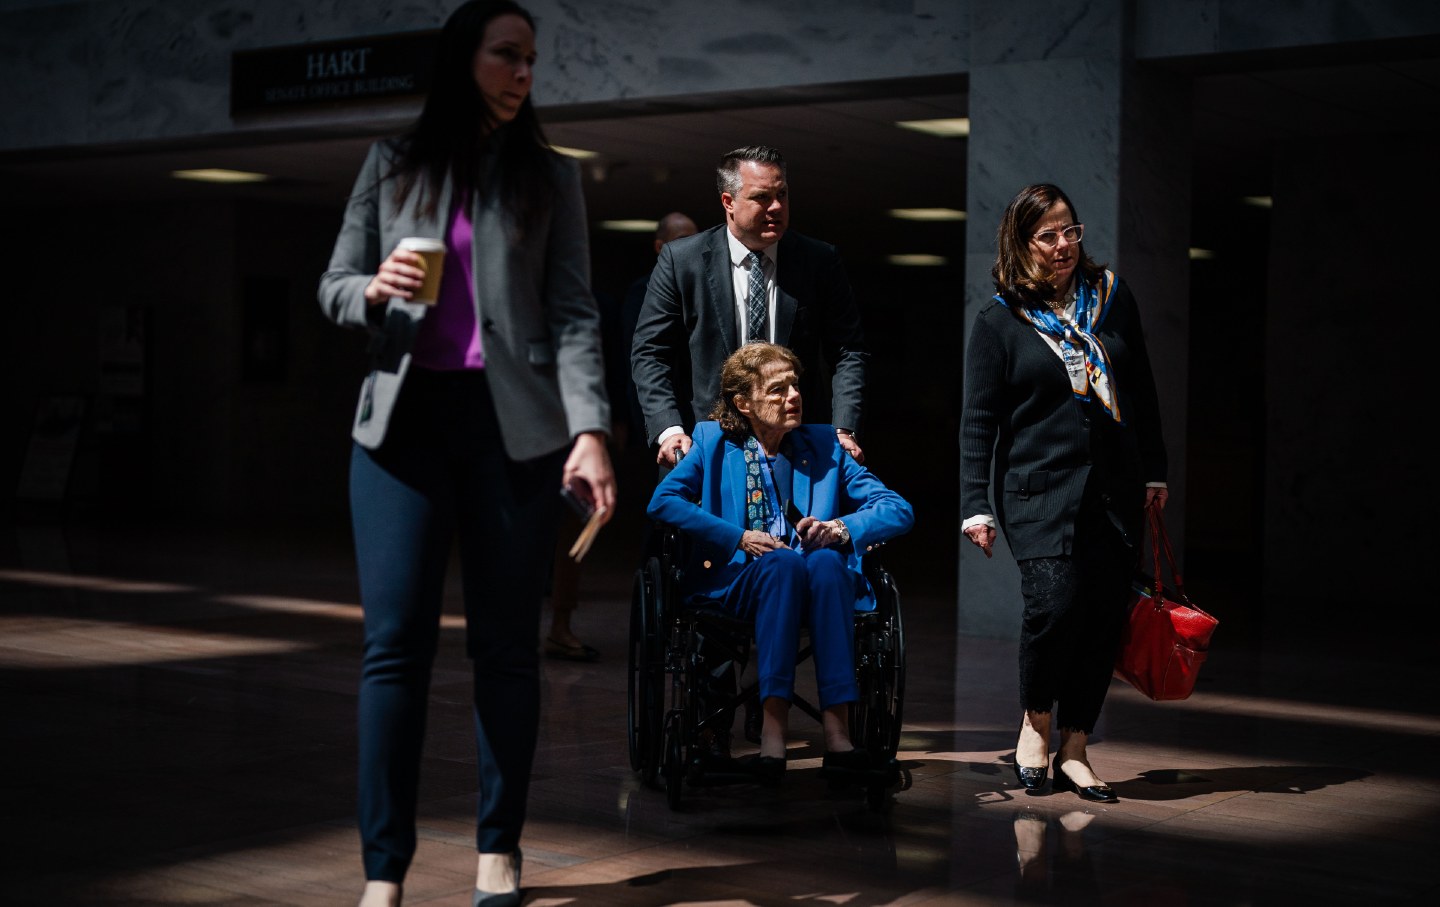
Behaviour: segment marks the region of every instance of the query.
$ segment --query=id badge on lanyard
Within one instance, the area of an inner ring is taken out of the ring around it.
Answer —
[[[1082,388],[1086,380],[1085,366],[1086,358],[1083,351],[1072,345],[1062,345],[1061,352],[1062,360],[1073,388]]]

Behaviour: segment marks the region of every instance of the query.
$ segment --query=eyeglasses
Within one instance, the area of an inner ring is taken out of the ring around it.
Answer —
[[[1067,242],[1072,244],[1080,242],[1083,236],[1084,230],[1084,224],[1073,224],[1059,231],[1049,230],[1033,234],[1032,239],[1043,247],[1050,248],[1057,245],[1060,237],[1064,238]]]

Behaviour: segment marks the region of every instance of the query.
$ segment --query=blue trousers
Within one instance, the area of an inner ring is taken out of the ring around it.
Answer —
[[[503,451],[498,424],[483,372],[435,373],[413,368],[403,387],[384,443],[376,450],[353,448],[350,477],[351,508],[364,618],[364,646],[359,697],[359,767],[358,816],[367,879],[402,882],[416,847],[415,815],[431,670],[437,643],[446,569],[458,540],[466,627],[466,647],[473,666],[473,697],[478,769],[477,850],[499,854],[515,850],[523,825],[539,717],[538,649],[540,601],[551,561],[564,450],[530,461],[512,462]]]
[[[856,578],[847,570],[843,554],[832,549],[820,549],[802,554],[787,548],[769,552],[749,562],[728,589],[721,605],[736,616],[754,621],[760,698],[792,699],[795,677],[795,662],[801,625],[809,626],[820,708],[825,708],[859,700],[853,662],[854,608],[857,597]]]

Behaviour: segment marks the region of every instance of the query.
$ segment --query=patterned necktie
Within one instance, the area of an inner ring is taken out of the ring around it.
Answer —
[[[761,341],[768,341],[766,326],[768,306],[762,257],[761,253],[752,251],[748,256],[750,271],[749,278],[747,312],[748,318],[748,328],[746,342]]]

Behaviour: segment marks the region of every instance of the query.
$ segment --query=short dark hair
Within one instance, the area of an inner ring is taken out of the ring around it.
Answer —
[[[735,406],[733,398],[750,394],[760,379],[765,366],[778,361],[787,363],[794,371],[797,377],[803,373],[803,368],[798,356],[786,347],[768,342],[752,342],[742,346],[729,356],[722,365],[720,377],[720,392],[709,416],[720,424],[721,430],[733,438],[742,438],[750,433],[750,422]]]
[[[771,165],[778,167],[782,177],[788,180],[786,163],[780,152],[773,147],[762,145],[752,145],[735,149],[722,156],[717,168],[716,185],[720,193],[734,196],[739,192],[741,181],[739,174],[740,165],[745,161]]]
[[[1033,307],[1043,306],[1060,289],[1052,285],[1049,275],[1036,266],[1029,244],[1034,227],[1056,205],[1063,202],[1070,210],[1077,224],[1082,222],[1075,205],[1057,185],[1044,183],[1025,186],[1007,205],[997,230],[997,254],[991,273],[996,291],[1010,302]],[[1097,263],[1087,255],[1082,241],[1077,257],[1077,270],[1081,279],[1092,284],[1102,273],[1105,266]]]

